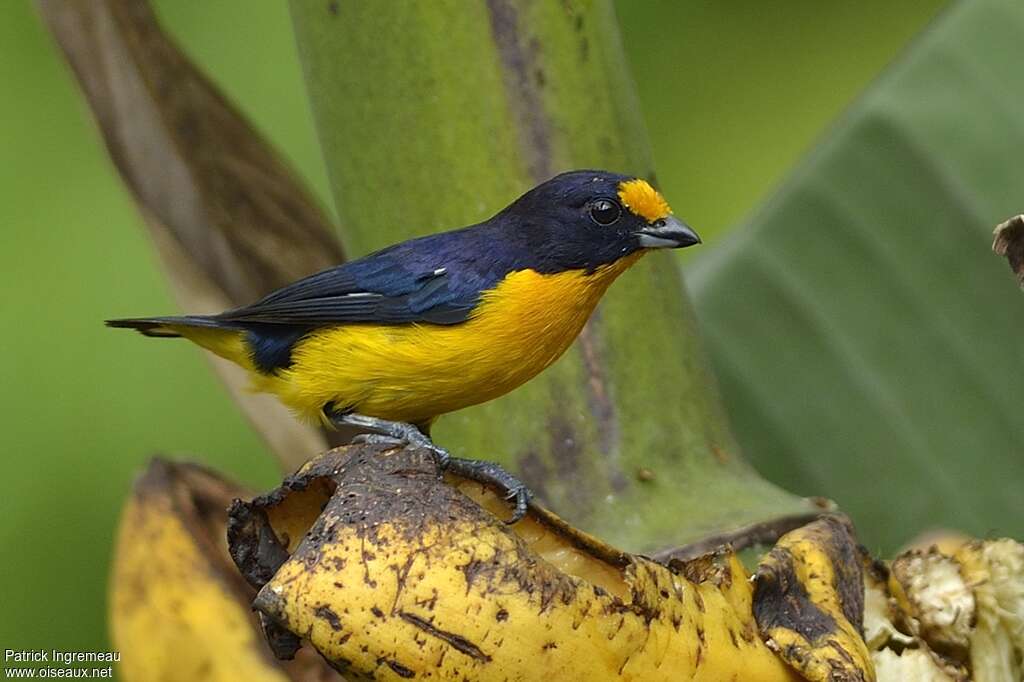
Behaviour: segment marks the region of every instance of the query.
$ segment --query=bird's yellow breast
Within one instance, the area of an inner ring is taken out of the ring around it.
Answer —
[[[326,403],[379,418],[424,424],[437,416],[498,397],[521,385],[555,361],[575,339],[610,283],[642,254],[637,253],[590,273],[574,270],[547,276],[528,269],[511,273],[494,289],[484,292],[480,303],[466,322],[449,326],[426,324],[401,325],[349,324],[319,329],[298,343],[292,353],[292,366],[272,376],[259,375],[256,388],[274,393],[299,413],[315,419]]]

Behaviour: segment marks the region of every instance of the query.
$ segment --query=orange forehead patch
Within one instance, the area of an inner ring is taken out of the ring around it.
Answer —
[[[623,204],[632,212],[650,222],[665,218],[672,213],[671,208],[659,192],[643,179],[634,179],[619,183],[618,190],[618,195]]]

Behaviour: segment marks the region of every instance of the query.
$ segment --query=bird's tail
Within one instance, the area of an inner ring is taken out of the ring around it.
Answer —
[[[171,338],[184,336],[187,334],[182,333],[184,328],[193,328],[220,329],[224,327],[223,323],[215,318],[208,316],[193,315],[189,316],[175,316],[115,319],[105,321],[106,326],[114,328],[127,328],[134,329],[145,336]]]
[[[250,355],[244,343],[245,330],[212,316],[190,315],[159,317],[115,319],[106,321],[107,327],[134,329],[145,336],[167,338],[183,337],[204,348],[224,358],[248,368],[252,366]]]

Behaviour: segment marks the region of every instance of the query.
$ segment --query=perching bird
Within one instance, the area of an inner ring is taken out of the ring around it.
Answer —
[[[300,416],[349,425],[429,447],[437,454],[440,467],[504,487],[517,506],[513,521],[523,516],[530,494],[520,482],[495,464],[452,458],[425,437],[438,415],[494,399],[518,387],[555,361],[572,343],[611,282],[650,249],[687,247],[701,241],[692,229],[675,218],[665,200],[646,180],[600,171],[566,172],[532,189],[491,219],[473,226],[410,240],[308,277],[269,294],[254,303],[218,314],[110,320],[108,326],[134,328],[148,336],[183,337],[247,369],[257,390],[273,393]]]

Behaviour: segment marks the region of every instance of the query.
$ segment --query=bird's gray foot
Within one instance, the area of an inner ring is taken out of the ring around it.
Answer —
[[[436,445],[414,425],[409,423],[386,420],[354,413],[340,413],[327,406],[323,412],[330,422],[337,426],[346,426],[360,429],[370,432],[356,437],[357,442],[371,442],[393,444],[407,444],[429,450],[434,456],[439,471],[444,472],[451,457],[447,450]]]
[[[499,465],[484,461],[452,457],[447,450],[436,445],[418,428],[412,424],[381,419],[353,413],[340,413],[327,406],[323,412],[334,425],[361,429],[370,432],[358,435],[353,442],[379,443],[393,445],[405,444],[429,450],[433,454],[439,475],[446,471],[500,489],[514,507],[512,516],[506,523],[513,524],[525,517],[532,494],[522,482]]]
[[[352,438],[351,442],[354,444],[373,444],[397,446],[405,445],[407,441],[387,435],[378,433],[361,433]]]
[[[513,503],[513,515],[504,523],[513,524],[521,520],[527,512],[532,495],[531,491],[517,478],[499,465],[491,462],[453,457],[447,462],[447,470],[456,475],[487,485],[496,487],[504,493],[505,499]]]

